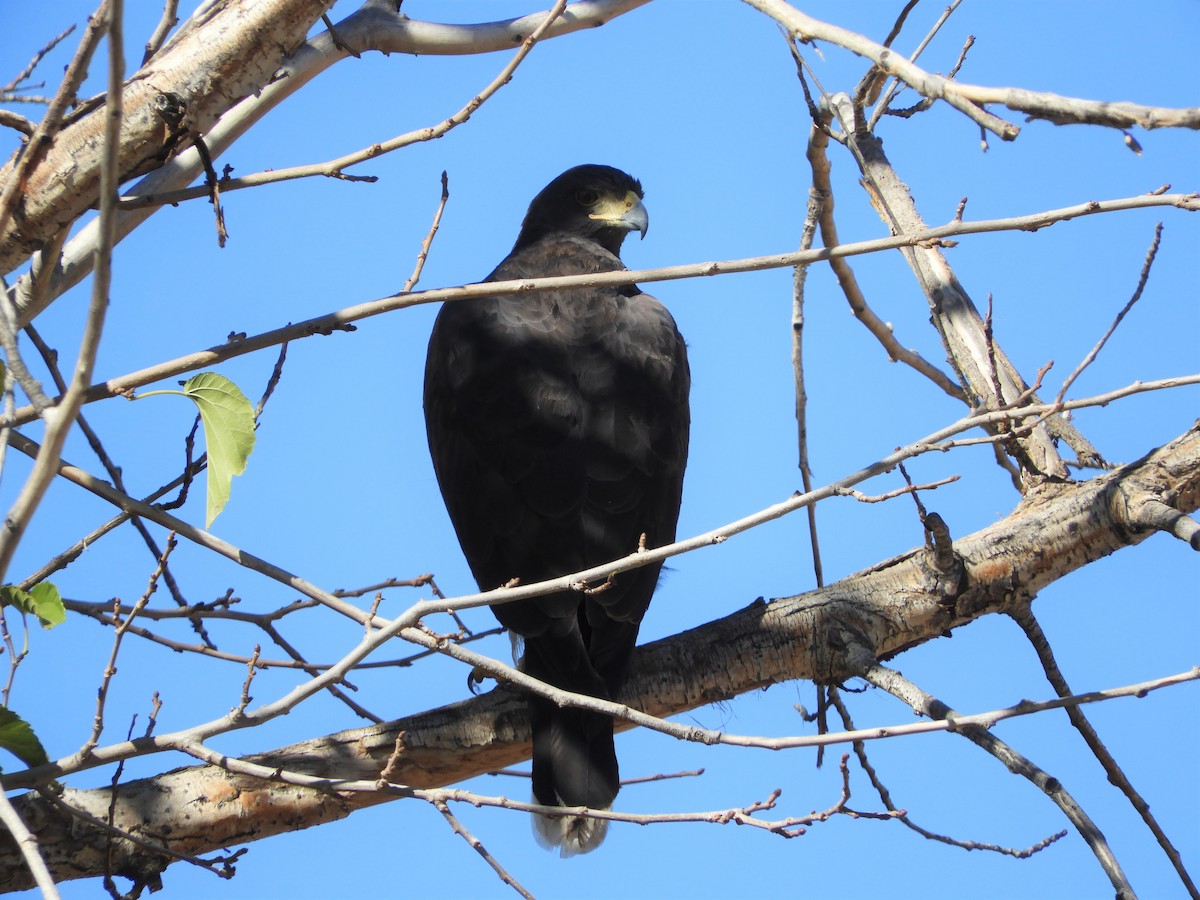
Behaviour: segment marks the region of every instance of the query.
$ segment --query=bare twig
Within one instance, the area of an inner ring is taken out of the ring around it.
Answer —
[[[908,16],[920,0],[909,0],[898,15],[888,35],[884,40],[882,46],[889,49],[901,32]]]
[[[254,410],[255,427],[257,428],[266,405],[280,382],[284,365],[286,361],[288,345],[286,342],[280,345],[280,351],[263,392]]]
[[[906,495],[912,495],[915,499],[918,492],[933,490],[941,486],[956,482],[961,478],[958,474],[918,485],[910,483],[904,487],[895,489],[881,494],[869,495],[852,488],[842,489],[837,492],[839,496],[849,496],[861,502],[870,504],[882,502]]]
[[[812,474],[809,456],[807,413],[807,394],[805,386],[803,354],[804,306],[808,266],[796,266],[793,272],[792,345],[792,359],[795,384],[795,415],[797,420],[798,462],[803,488],[806,492],[812,490]],[[815,180],[810,189],[799,249],[803,251],[811,248],[824,207],[832,202],[832,193],[818,185]],[[816,517],[816,509],[814,505],[807,510],[810,545],[816,583],[819,587],[824,584]],[[819,128],[814,127],[809,146],[818,139]]]
[[[257,667],[263,669],[278,668],[303,670],[313,674],[331,668],[335,663],[314,662],[305,659],[284,640],[273,624],[286,616],[319,606],[313,599],[297,600],[280,608],[264,613],[243,612],[227,608],[238,600],[227,596],[212,602],[167,609],[144,608],[139,612],[139,619],[151,621],[190,620],[224,620],[238,622],[258,627],[279,644],[292,658],[288,659],[258,658]],[[191,653],[245,666],[250,656],[220,651],[202,644],[191,644],[171,639],[133,623],[128,623],[125,628],[129,634],[142,638],[179,653]],[[89,617],[106,626],[117,627],[132,607],[113,603],[86,602],[64,597],[64,606],[70,611]],[[356,670],[410,667],[420,660],[436,654],[436,650],[428,649],[403,657],[391,659],[363,661]],[[502,634],[503,628],[496,627],[470,633],[455,640],[459,643],[469,644]],[[372,714],[355,706],[355,712],[369,719],[379,719]],[[331,594],[336,597],[357,595],[353,593],[335,591]]]
[[[1006,402],[996,363],[996,346],[994,332],[994,303],[993,296],[989,292],[984,323],[984,336],[987,354],[987,372],[993,391],[992,397],[996,408],[1003,407]]]
[[[637,814],[580,807],[544,806],[452,788],[418,789],[377,780],[355,780],[333,779],[266,765],[222,754],[195,742],[175,748],[200,760],[233,773],[320,790],[347,793],[382,793],[400,797],[419,799],[433,804],[456,802],[468,803],[473,806],[514,810],[556,817],[583,817],[642,825],[698,822],[722,825],[734,824],[752,826],[784,838],[795,838],[805,833],[804,827],[842,815],[858,818],[890,819],[899,817],[896,812],[864,812],[849,809],[846,804],[850,797],[847,757],[842,757],[840,769],[843,785],[840,798],[826,810],[801,817],[789,817],[778,820],[762,820],[756,814],[774,809],[782,792],[777,788],[765,799],[740,807],[698,812]]]
[[[360,588],[352,589],[339,589],[332,592],[336,597],[348,598],[361,597],[368,594],[396,587],[418,587],[433,586],[433,575],[428,573],[409,579],[402,579],[390,578],[383,581]],[[435,590],[435,594],[441,594]]]
[[[211,157],[202,137],[196,137],[194,145],[201,159],[206,176],[204,189],[214,211],[215,223],[217,235],[218,247],[224,248],[228,239],[223,210],[220,199],[221,187],[221,181],[218,177]]]
[[[107,818],[105,871],[103,877],[103,883],[113,900],[135,900],[140,894],[140,885],[126,895],[118,890],[112,878],[115,852],[115,839],[121,832],[115,827],[118,805],[118,790],[124,771],[126,761],[123,760],[114,767],[110,783],[112,794],[109,805]],[[162,703],[156,691],[152,697],[152,708],[145,733],[146,737],[152,734]],[[127,734],[127,740],[132,738],[136,718],[136,714],[131,721]]]
[[[15,405],[14,399],[15,391],[15,379],[11,371],[5,370],[0,381],[0,391],[2,391],[2,405],[4,417],[11,418]],[[12,426],[0,424],[0,469],[0,474],[6,470],[4,465],[7,456],[8,436]]]
[[[957,712],[926,692],[894,670],[881,665],[859,645],[852,645],[848,651],[852,669],[871,684],[892,694],[910,706],[919,714],[953,723],[953,730],[994,756],[1012,772],[1024,777],[1036,786],[1056,804],[1085,840],[1122,900],[1136,900],[1135,894],[1102,832],[1066,789],[1061,780],[1050,775],[983,727],[956,722]]]
[[[944,24],[960,5],[963,0],[954,0],[945,9],[914,51],[909,57],[909,62],[914,63],[928,46]],[[883,99],[876,105],[868,122],[867,128],[873,131],[882,115],[888,112],[891,101],[899,91],[903,82],[898,79],[894,79]],[[966,54],[974,40],[973,36],[969,37],[961,52],[958,60],[947,77],[953,79],[965,59]],[[920,106],[926,103],[932,104],[931,100],[924,98]],[[884,46],[890,46],[885,40]]]
[[[296,665],[311,676],[317,675],[324,667],[316,666],[307,661],[298,649],[282,635],[271,621],[257,623],[273,641],[290,656]],[[355,701],[342,690],[342,685],[356,691],[358,689],[348,681],[343,679],[341,684],[330,684],[326,686],[330,694],[342,702],[357,715],[371,722],[379,723],[385,720]],[[255,667],[263,669],[280,666],[271,661],[258,659],[258,644],[256,650],[252,662]]]
[[[461,822],[450,810],[446,802],[440,799],[430,801],[448,823],[454,832],[465,840],[485,861],[502,881],[527,900],[534,900],[533,896],[514,878],[503,867],[490,853],[486,848]]]
[[[238,718],[244,713],[253,699],[250,693],[250,688],[258,668],[258,661],[262,646],[256,644],[250,658],[247,662],[247,674],[243,684],[241,695],[238,705],[234,708],[233,715]]]
[[[441,196],[431,226],[425,238],[422,242],[413,271],[403,287],[402,292],[410,292],[418,282],[429,252],[432,242],[438,231],[443,213],[449,197],[447,172],[443,171],[441,175]]]
[[[147,589],[117,626],[114,633],[113,644],[108,661],[103,672],[101,683],[97,693],[97,704],[91,734],[78,753],[79,758],[86,758],[98,744],[104,727],[104,710],[112,677],[117,673],[116,662],[125,635],[134,618],[145,608],[156,589],[158,581],[166,567],[167,561],[177,543],[173,534],[168,537],[166,546],[156,568],[149,578]],[[119,600],[115,601],[116,610],[120,608]],[[113,618],[117,618],[116,611]]]
[[[853,313],[885,348],[890,360],[903,362],[928,379],[950,396],[964,402],[967,395],[960,385],[918,353],[902,346],[895,336],[892,327],[878,318],[867,302],[848,261],[840,257],[830,257],[829,263]],[[839,237],[833,213],[834,206],[830,174],[832,169],[826,152],[828,141],[826,132],[815,126],[810,133],[808,156],[813,175],[814,189],[820,191],[826,199],[821,212],[820,222],[823,245],[828,248],[839,246]]]
[[[893,802],[888,789],[883,783],[867,755],[864,742],[856,741],[852,746],[861,766],[887,809],[898,813],[897,817],[904,825],[927,839],[936,841],[967,850],[982,850],[1023,859],[1030,857],[1066,836],[1070,832],[1062,830],[1041,840],[1026,848],[1018,849],[989,843],[955,838],[930,831],[915,823],[905,811],[900,810]],[[830,698],[842,719],[844,729],[854,731],[855,727],[848,708],[838,689],[830,688]]]
[[[178,0],[165,0],[162,16],[145,46],[141,65],[145,66],[164,44],[170,32],[178,23]]]
[[[1106,332],[1062,385],[1056,399],[1061,402],[1072,384],[1094,360],[1125,317],[1140,298],[1147,283],[1150,272],[1160,244],[1163,227],[1163,223],[1159,222],[1156,226],[1154,236],[1145,257],[1136,288],[1130,299],[1117,315]]]
[[[24,82],[31,77],[37,66],[46,55],[75,30],[76,24],[72,24],[52,39],[38,51],[24,69],[6,84],[0,87],[0,98],[19,89]]]
[[[683,771],[668,773],[663,773],[647,776],[621,779],[620,783],[622,787],[638,784],[650,783],[681,778],[699,777],[705,774],[705,769],[700,769]]]
[[[1065,708],[1069,718],[1105,771],[1109,782],[1119,789],[1142,818],[1175,870],[1189,896],[1195,900],[1200,900],[1200,892],[1187,870],[1178,851],[1152,813],[1149,805],[1132,784],[1107,748],[1081,708],[1074,705]],[[1060,697],[1070,696],[1071,690],[1057,663],[1047,638],[1029,605],[1025,604],[1010,610],[1009,614],[1022,629],[1038,656],[1048,680]]]
[[[45,393],[40,382],[32,376],[24,360],[18,341],[18,333],[15,314],[6,298],[0,296],[0,346],[3,350],[7,369],[12,373],[14,379],[30,400],[35,409],[41,412],[53,406],[53,401]]]

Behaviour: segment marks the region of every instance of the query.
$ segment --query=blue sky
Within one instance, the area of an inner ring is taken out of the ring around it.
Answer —
[[[784,252],[797,247],[808,187],[807,114],[786,46],[773,22],[733,0],[658,0],[602,27],[537,46],[511,84],[450,135],[359,166],[376,184],[311,179],[226,195],[229,246],[217,249],[210,207],[203,200],[160,212],[118,248],[100,380],[221,342],[230,331],[255,333],[394,292],[407,277],[438,200],[440,172],[448,171],[451,199],[420,284],[431,288],[482,279],[509,250],[529,199],[555,174],[582,161],[618,165],[643,180],[652,227],[623,254],[633,268]],[[295,342],[248,467],[213,532],[330,590],[432,572],[448,596],[475,590],[438,495],[426,449],[419,393],[433,306],[372,318],[353,332]],[[932,844],[897,824],[839,818],[790,841],[732,825],[616,826],[600,852],[565,862],[537,848],[523,815],[463,808],[458,814],[508,870],[539,898],[682,897],[702,893],[829,897],[1097,897],[1112,891],[1077,835],[1026,861]],[[1041,232],[967,236],[947,257],[978,305],[993,297],[997,338],[1027,379],[1052,358],[1054,389],[1094,344],[1132,293],[1156,222],[1165,222],[1163,244],[1144,296],[1070,394],[1078,398],[1144,380],[1197,372],[1199,219],[1160,208],[1074,220]],[[694,424],[680,535],[701,533],[785,498],[799,487],[790,355],[791,271],[654,284],[690,342]],[[1019,140],[980,152],[978,127],[942,103],[916,118],[881,123],[886,151],[929,224],[945,223],[965,196],[968,218],[991,218],[1143,193],[1170,182],[1178,192],[1198,189],[1195,133],[1138,130],[1139,157],[1111,130],[1024,122]],[[964,2],[920,61],[930,71],[948,71],[968,33],[976,37],[962,80],[1172,107],[1200,104],[1192,44],[1200,13],[1194,0],[1148,4]],[[178,864],[164,876],[169,897],[504,896],[508,891],[431,807],[392,802],[332,825],[251,845],[232,883]],[[1181,671],[1196,663],[1197,561],[1179,542],[1158,535],[1047,588],[1034,607],[1075,690],[1111,687]],[[322,160],[443,120],[496,76],[508,54],[440,58],[373,55],[343,61],[284,103],[219,160],[241,174]],[[962,408],[887,356],[854,319],[828,270],[810,270],[806,351],[812,462],[817,483],[829,482],[961,416]],[[1067,825],[1041,794],[958,737],[934,735],[875,744],[870,756],[896,801],[926,828],[957,837],[1024,848]],[[804,815],[836,801],[841,780],[832,761],[817,771],[812,753],[709,748],[635,731],[617,739],[625,777],[703,768],[705,776],[626,788],[621,809],[666,812],[742,807],[782,787],[779,815]],[[648,641],[715,619],[762,597],[794,595],[814,587],[804,517],[792,516],[673,562],[642,629]],[[1193,867],[1200,856],[1195,685],[1088,709],[1106,742]],[[1053,694],[1016,626],[993,616],[898,658],[893,665],[961,712],[979,712]],[[1059,713],[1005,723],[996,732],[1064,782],[1102,828],[1142,897],[1183,896],[1164,856]],[[56,758],[73,752],[87,736],[110,635],[74,619],[52,633],[34,632],[11,699]],[[245,668],[131,645],[113,685],[105,743],[123,738],[132,714],[143,728],[151,691],[161,692],[160,732],[207,720],[237,704]],[[86,409],[134,493],[147,493],[177,474],[191,407],[164,398]],[[911,501],[865,506],[844,498],[819,507],[825,578],[832,581],[921,543]],[[1180,434],[1196,419],[1198,390],[1141,396],[1077,415],[1076,423],[1110,461],[1129,461]],[[1006,516],[1019,498],[985,449],[916,460],[913,479],[963,478],[925,498],[959,536]],[[853,261],[868,301],[905,344],[940,365],[944,358],[924,301],[899,253]],[[72,599],[138,598],[154,562],[130,531],[101,541],[55,580]],[[356,698],[387,719],[463,699],[463,669],[441,660],[423,667],[362,673]],[[765,736],[810,733],[793,704],[815,705],[812,685],[792,682],[682,717],[706,727]],[[111,515],[104,505],[64,483],[52,488],[11,570],[18,579]],[[172,561],[190,601],[210,600],[232,587],[245,608],[263,612],[295,598],[282,587],[184,544]],[[91,11],[84,2],[0,6],[0,81],[14,75],[46,40]],[[225,753],[248,754],[365,723],[333,699],[319,696],[280,722],[213,741]],[[848,156],[832,148],[837,219],[843,242],[884,236]],[[312,660],[332,661],[359,639],[356,627],[313,610],[287,632]],[[538,10],[537,2],[405,2],[412,18],[479,23]],[[883,39],[902,3],[805,3],[808,14]],[[67,359],[75,351],[87,287],[64,297],[36,324]],[[806,55],[828,89],[853,90],[864,63],[827,45]],[[899,702],[871,691],[849,697],[859,727],[912,721]],[[275,361],[270,352],[219,367],[256,400]],[[131,72],[161,8],[141,0],[126,4]],[[944,6],[921,4],[895,47],[909,53]],[[268,672],[255,680],[255,701],[275,700],[297,682],[294,675]],[[247,655],[261,634],[215,625],[223,650]],[[5,509],[27,468],[10,453],[0,492]],[[483,777],[464,786],[524,798],[524,785]],[[852,807],[880,809],[864,775],[854,770]],[[131,778],[187,764],[165,756],[129,764]],[[101,896],[99,882],[65,884],[66,898]],[[419,595],[391,591],[381,612],[397,613]],[[38,73],[53,80],[71,53],[58,49]],[[66,458],[99,472],[81,439]],[[180,515],[203,524],[202,490]],[[894,474],[865,487],[880,493],[901,484]],[[106,771],[71,781],[81,787],[105,782]],[[493,619],[479,609],[467,621],[485,629]],[[98,65],[86,90],[103,89]]]

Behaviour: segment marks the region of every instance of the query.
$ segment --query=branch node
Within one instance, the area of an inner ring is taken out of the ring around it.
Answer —
[[[1200,551],[1200,523],[1187,515],[1171,506],[1161,498],[1154,496],[1146,496],[1141,498],[1135,497],[1127,501],[1127,513],[1129,525],[1139,529],[1158,530],[1174,536],[1188,544],[1192,550]]]
[[[939,513],[934,512],[926,514],[923,523],[926,533],[926,544],[933,552],[934,564],[940,574],[948,575],[954,572],[956,560],[953,548],[953,542],[947,525]]]

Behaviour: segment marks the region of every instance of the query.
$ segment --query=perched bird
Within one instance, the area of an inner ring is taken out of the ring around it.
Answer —
[[[580,287],[470,299],[443,305],[428,343],[424,403],[429,444],[440,488],[464,553],[481,590],[489,590],[518,579],[523,585],[565,575],[626,556],[643,545],[652,548],[674,541],[688,447],[690,378],[685,344],[671,315],[659,301],[632,286]],[[492,607],[500,622],[523,641],[523,671],[555,687],[604,699],[615,699],[623,688],[640,626],[662,569],[659,563],[623,572],[597,592],[566,591]],[[486,281],[597,273],[625,269],[618,252],[628,232],[646,233],[648,223],[640,182],[608,166],[582,165],[559,175],[532,200],[513,250]],[[529,696],[533,751],[532,791],[536,804],[609,809],[620,788],[611,718]],[[537,817],[538,840],[567,856],[592,850],[604,839],[607,822],[581,817]]]

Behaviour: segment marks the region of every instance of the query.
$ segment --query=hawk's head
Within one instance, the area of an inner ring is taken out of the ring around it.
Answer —
[[[644,237],[648,227],[648,215],[642,202],[643,192],[640,182],[618,169],[600,165],[582,165],[571,169],[556,178],[534,198],[525,217],[515,249],[519,249],[552,234],[575,235],[595,240],[611,252],[617,255],[626,234],[636,230]]]

